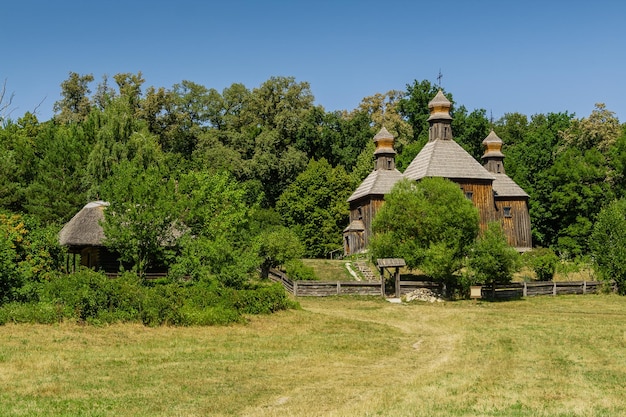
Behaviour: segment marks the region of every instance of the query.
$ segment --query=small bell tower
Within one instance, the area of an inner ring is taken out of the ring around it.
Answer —
[[[394,143],[395,141],[393,135],[383,126],[380,131],[375,135],[373,139],[376,145],[376,149],[374,153],[375,157],[375,170],[382,170],[391,171],[395,170],[395,156],[397,152],[394,149]]]
[[[432,142],[438,139],[445,140],[452,140],[452,131],[451,126],[452,116],[450,115],[451,103],[445,96],[441,90],[439,90],[435,97],[430,101],[428,105],[430,112],[430,116],[428,120],[430,126],[429,131],[429,142]]]

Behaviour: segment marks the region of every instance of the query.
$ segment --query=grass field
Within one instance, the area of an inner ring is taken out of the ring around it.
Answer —
[[[626,414],[626,297],[599,295],[580,296],[546,297],[496,303],[392,304],[380,299],[347,298],[299,299],[303,309],[250,318],[249,324],[225,327],[147,328],[137,325],[116,325],[102,328],[72,324],[52,325],[8,325],[0,327],[0,416],[617,416]]]

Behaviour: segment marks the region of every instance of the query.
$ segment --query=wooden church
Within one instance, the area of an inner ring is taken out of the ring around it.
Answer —
[[[350,207],[350,223],[344,231],[344,254],[348,255],[361,252],[367,248],[372,232],[371,227],[373,218],[384,202],[384,197],[400,179],[405,178],[417,181],[426,177],[443,177],[455,182],[479,210],[481,230],[485,228],[489,222],[500,220],[510,245],[522,252],[532,249],[530,220],[528,208],[529,195],[505,173],[501,139],[492,131],[483,142],[485,149],[482,165],[464,150],[453,138],[451,126],[452,118],[450,114],[451,103],[440,90],[429,103],[429,141],[402,174],[395,167],[394,137],[383,127],[374,138],[376,144],[375,157],[375,168],[348,199]]]

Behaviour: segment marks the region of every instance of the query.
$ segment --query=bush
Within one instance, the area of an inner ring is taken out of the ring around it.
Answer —
[[[474,283],[479,284],[504,283],[508,283],[512,280],[513,274],[519,267],[519,255],[515,249],[508,245],[506,236],[500,223],[495,222],[489,224],[487,228],[482,235],[478,237],[471,251],[468,259],[468,263]]]
[[[539,281],[551,281],[554,277],[559,260],[558,256],[550,248],[536,248],[531,251],[524,254],[524,257],[528,266],[535,272],[536,276]]]
[[[285,263],[285,271],[288,277],[294,280],[317,280],[317,277],[313,268],[304,264],[301,259],[294,259]]]
[[[295,306],[288,298],[281,285],[262,285],[258,287],[239,290],[222,286],[213,279],[206,279],[195,282],[168,281],[143,283],[135,274],[128,273],[111,280],[105,274],[86,269],[73,274],[56,276],[49,281],[40,283],[37,289],[37,301],[27,303],[11,302],[0,307],[0,325],[9,322],[51,323],[70,320],[97,325],[119,322],[140,322],[147,326],[176,325],[180,326],[225,324],[243,321],[243,314],[266,314]]]
[[[49,324],[61,322],[66,314],[60,305],[46,302],[34,302],[28,303],[12,302],[0,307],[0,326],[9,322],[16,323],[32,323]]]
[[[600,276],[608,285],[615,286],[619,294],[626,296],[626,198],[614,201],[601,210],[597,217],[589,242],[595,266]]]
[[[279,284],[272,284],[270,285],[264,285],[256,289],[246,290],[239,290],[233,293],[235,308],[242,313],[247,314],[269,314],[280,310],[284,310],[295,307],[294,303],[290,301],[283,287]]]

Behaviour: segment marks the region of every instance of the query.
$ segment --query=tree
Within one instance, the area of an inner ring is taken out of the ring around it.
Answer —
[[[598,215],[589,240],[589,244],[594,263],[601,278],[608,283],[614,281],[620,294],[626,295],[626,199],[622,198],[614,201],[600,211]]]
[[[92,74],[82,75],[70,71],[68,79],[61,83],[61,95],[63,98],[59,101],[55,102],[53,107],[54,111],[59,113],[55,117],[62,123],[79,122],[85,120],[91,109],[91,105],[89,83],[93,82],[94,78]]]
[[[477,160],[480,161],[484,151],[482,143],[489,133],[490,127],[490,123],[486,116],[486,110],[482,109],[473,110],[469,115],[465,106],[461,106],[455,110],[452,122],[452,130],[454,134],[454,139],[471,155]]]
[[[58,271],[61,267],[64,253],[58,242],[57,228],[42,227],[34,217],[4,212],[0,212],[0,305],[6,302],[18,300],[28,301],[34,292],[31,283],[40,282],[50,278],[53,271]]]
[[[351,191],[352,182],[350,177],[341,166],[334,168],[324,159],[317,161],[311,159],[305,171],[300,174],[293,183],[286,188],[276,203],[276,209],[282,216],[287,227],[292,228],[305,246],[305,255],[309,257],[325,257],[330,251],[342,248],[341,232],[347,224],[348,218],[348,208],[347,199]]]
[[[376,132],[382,127],[386,127],[395,138],[395,145],[397,150],[401,151],[403,146],[407,144],[413,140],[413,132],[412,127],[403,117],[398,110],[401,102],[404,98],[404,93],[396,90],[391,90],[384,94],[378,93],[372,96],[365,97],[360,103],[358,109],[354,111],[367,114]]]
[[[506,236],[499,222],[494,222],[489,224],[487,228],[477,239],[468,257],[468,264],[475,283],[483,284],[502,283],[508,283],[512,280],[513,274],[519,265],[519,255],[515,248],[508,245]]]
[[[175,251],[175,245],[179,236],[183,232],[178,209],[175,181],[162,166],[156,165],[145,168],[130,161],[123,161],[113,169],[113,174],[105,182],[102,189],[104,198],[110,202],[110,207],[105,210],[105,220],[103,227],[106,238],[105,245],[120,254],[120,259],[124,262],[130,263],[134,272],[143,277],[149,268],[169,263]]]
[[[286,227],[279,226],[271,230],[264,230],[257,238],[255,244],[256,251],[261,261],[261,279],[267,279],[271,268],[275,268],[280,265],[284,265],[288,262],[302,257],[305,249],[295,233]]]
[[[84,205],[87,195],[83,180],[85,169],[85,164],[89,150],[87,140],[81,127],[77,124],[65,125],[56,125],[48,123],[37,135],[35,143],[35,152],[38,157],[32,162],[35,173],[30,183],[25,190],[25,200],[23,204],[26,211],[48,224],[68,220],[78,207]]]
[[[413,134],[413,141],[420,141],[420,139],[428,139],[428,135],[429,125],[427,120],[430,115],[428,104],[437,93],[439,88],[427,80],[420,81],[414,80],[413,84],[407,84],[407,88],[406,95],[398,102],[398,111],[408,122],[412,128]]]
[[[188,232],[180,243],[182,254],[178,258],[175,267],[179,272],[197,278],[209,275],[216,277],[222,284],[232,287],[242,287],[246,282],[248,275],[258,267],[258,259],[252,248],[253,238],[250,225],[251,213],[257,208],[258,203],[250,203],[247,199],[247,189],[226,172],[190,171],[182,176],[178,185],[178,196],[182,211],[182,220]]]
[[[550,196],[554,188],[551,178],[550,172],[562,146],[562,132],[569,128],[572,121],[573,115],[565,113],[534,114],[529,121],[527,117],[519,113],[511,113],[505,115],[495,126],[496,131],[504,142],[506,158],[506,170],[508,175],[530,195],[530,212],[532,223],[533,243],[546,247],[555,244],[557,230],[555,224],[555,218],[550,208]]]
[[[426,178],[417,183],[405,179],[396,184],[390,193],[385,196],[385,202],[373,221],[373,237],[369,247],[373,258],[384,258],[393,257],[404,258],[409,268],[419,268],[436,280],[443,282],[450,286],[454,286],[456,280],[454,275],[462,266],[463,260],[477,235],[479,228],[478,211],[462,193],[457,184],[442,178]]]

